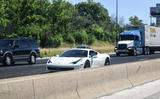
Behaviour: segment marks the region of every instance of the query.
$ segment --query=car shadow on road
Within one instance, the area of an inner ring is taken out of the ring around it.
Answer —
[[[26,65],[31,66],[35,64],[22,63],[17,63],[19,62],[15,63],[14,65],[7,66],[3,64],[0,64],[0,67],[8,67],[21,66],[28,66]]]

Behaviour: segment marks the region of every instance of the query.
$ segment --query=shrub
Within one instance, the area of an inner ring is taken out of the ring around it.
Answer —
[[[62,35],[59,34],[57,35],[53,38],[53,43],[52,47],[58,47],[62,44],[63,40]]]
[[[75,38],[76,43],[81,44],[87,44],[88,42],[88,36],[85,30],[81,30],[83,31],[79,31],[75,32],[74,36]]]
[[[105,33],[103,29],[104,28],[102,28],[99,26],[95,24],[93,24],[89,29],[87,32],[92,34],[97,38],[95,39],[102,40],[105,38]]]
[[[59,47],[62,43],[63,40],[61,35],[59,34],[60,35],[51,36],[53,35],[47,36],[44,35],[43,39],[42,37],[41,40],[41,47],[48,47],[46,48],[53,47]]]
[[[67,42],[71,44],[75,44],[75,38],[73,37],[74,36],[69,34],[66,38],[66,42]]]
[[[18,37],[18,35],[14,33],[10,34],[5,36],[8,38]]]
[[[94,43],[96,39],[94,35],[93,34],[89,34],[88,37],[88,45],[90,45]]]

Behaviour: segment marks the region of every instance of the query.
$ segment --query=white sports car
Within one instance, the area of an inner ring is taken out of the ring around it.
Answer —
[[[48,60],[46,68],[47,71],[60,70],[66,70],[81,69],[85,68],[94,67],[110,65],[110,56],[107,54],[101,54],[95,51],[88,47],[76,47],[78,48],[71,49],[67,51],[66,51],[62,54],[60,56],[52,57]]]

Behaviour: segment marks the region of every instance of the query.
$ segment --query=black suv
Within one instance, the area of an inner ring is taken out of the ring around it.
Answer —
[[[35,64],[36,62],[36,58],[40,56],[40,51],[38,46],[35,40],[33,40],[29,38],[8,38],[0,40],[0,62],[3,63],[5,64],[3,65],[12,65],[17,61],[28,61],[30,65],[31,64]]]

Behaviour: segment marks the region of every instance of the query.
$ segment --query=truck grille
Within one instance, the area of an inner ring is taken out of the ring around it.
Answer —
[[[127,44],[119,44],[118,47],[118,49],[127,49]]]

